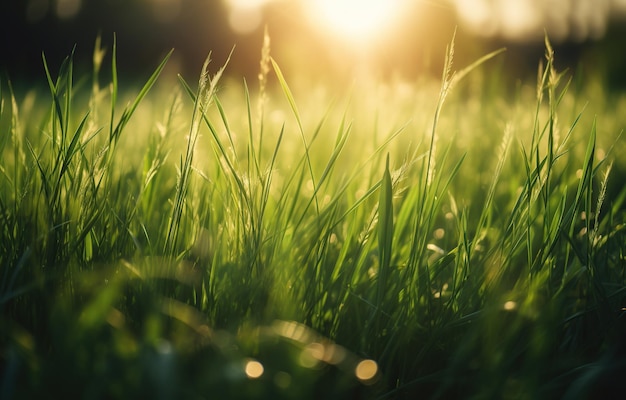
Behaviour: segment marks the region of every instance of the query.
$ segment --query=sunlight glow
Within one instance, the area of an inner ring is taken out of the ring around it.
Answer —
[[[353,41],[367,41],[380,34],[393,24],[393,20],[401,14],[403,4],[408,3],[403,0],[309,0],[307,3],[310,10],[307,14],[319,28],[337,37],[341,37]]]
[[[259,28],[263,20],[263,16],[262,9],[270,0],[227,0],[228,12],[228,20],[230,28],[237,34],[248,34]]]

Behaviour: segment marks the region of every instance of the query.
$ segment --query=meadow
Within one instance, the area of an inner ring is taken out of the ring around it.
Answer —
[[[496,64],[507,52],[490,54],[468,66],[456,66],[451,43],[440,80],[424,78],[414,82],[365,80],[348,87],[296,84],[270,56],[269,39],[265,40],[258,81],[248,82],[224,75],[229,67],[205,63],[199,79],[160,77],[170,55],[139,85],[120,84],[114,47],[106,50],[96,43],[91,74],[76,74],[71,54],[57,71],[44,60],[42,78],[48,89],[13,87],[9,79],[0,85],[0,338],[0,398],[64,397],[69,398],[517,398],[595,398],[620,385],[625,365],[626,249],[623,128],[626,124],[626,95],[610,91],[600,77],[557,70],[549,40],[535,82],[509,80]]]

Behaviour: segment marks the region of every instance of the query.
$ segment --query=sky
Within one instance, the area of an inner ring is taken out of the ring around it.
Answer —
[[[95,39],[100,34],[106,47],[112,45],[114,33],[117,39],[120,65],[135,72],[150,70],[170,48],[176,49],[172,64],[186,74],[200,69],[204,58],[210,50],[217,63],[223,62],[232,50],[233,56],[228,72],[252,77],[257,71],[264,27],[268,29],[272,42],[272,54],[286,69],[320,75],[335,72],[349,74],[356,65],[368,65],[372,69],[409,75],[431,68],[437,69],[453,33],[457,30],[457,54],[461,62],[475,58],[496,47],[505,46],[518,53],[511,56],[535,66],[541,54],[544,31],[557,47],[561,46],[565,59],[577,60],[592,49],[624,32],[626,17],[626,0],[19,0],[0,3],[0,73],[22,76],[41,72],[41,52],[56,64],[76,46],[76,56],[89,60]],[[617,39],[607,49],[615,49]],[[611,57],[620,58],[617,51]],[[615,64],[626,63],[623,58]]]

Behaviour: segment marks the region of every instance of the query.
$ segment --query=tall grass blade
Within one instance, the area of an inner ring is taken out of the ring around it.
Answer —
[[[120,118],[111,133],[110,140],[111,142],[115,142],[118,140],[121,133],[138,106],[153,86],[173,53],[174,49],[172,49],[167,54],[148,79],[139,92],[132,103],[124,109]],[[115,82],[113,88],[112,100],[118,95]],[[113,123],[113,106],[111,115],[112,117],[111,123]],[[116,69],[114,62],[113,69]]]
[[[292,93],[280,68],[274,59],[270,57],[273,68],[284,94],[287,99],[293,114],[296,119],[299,130],[304,147],[306,162],[313,187],[316,188],[317,186],[313,170],[309,148],[310,144],[307,143],[299,111]],[[317,196],[313,196],[316,207],[316,211],[319,215],[319,205]]]
[[[391,176],[389,168],[389,155],[387,155],[385,169],[381,183],[380,190],[378,210],[379,217],[378,228],[379,267],[378,274],[376,301],[377,310],[381,308],[383,303],[383,298],[388,288],[387,281],[390,274],[392,252],[393,232],[394,228],[393,219],[394,215],[393,210],[393,194]]]

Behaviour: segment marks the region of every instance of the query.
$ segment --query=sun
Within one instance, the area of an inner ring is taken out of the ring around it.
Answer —
[[[307,14],[318,28],[329,34],[354,42],[366,42],[382,34],[393,25],[394,20],[401,15],[403,6],[408,0],[307,0],[308,10]]]

